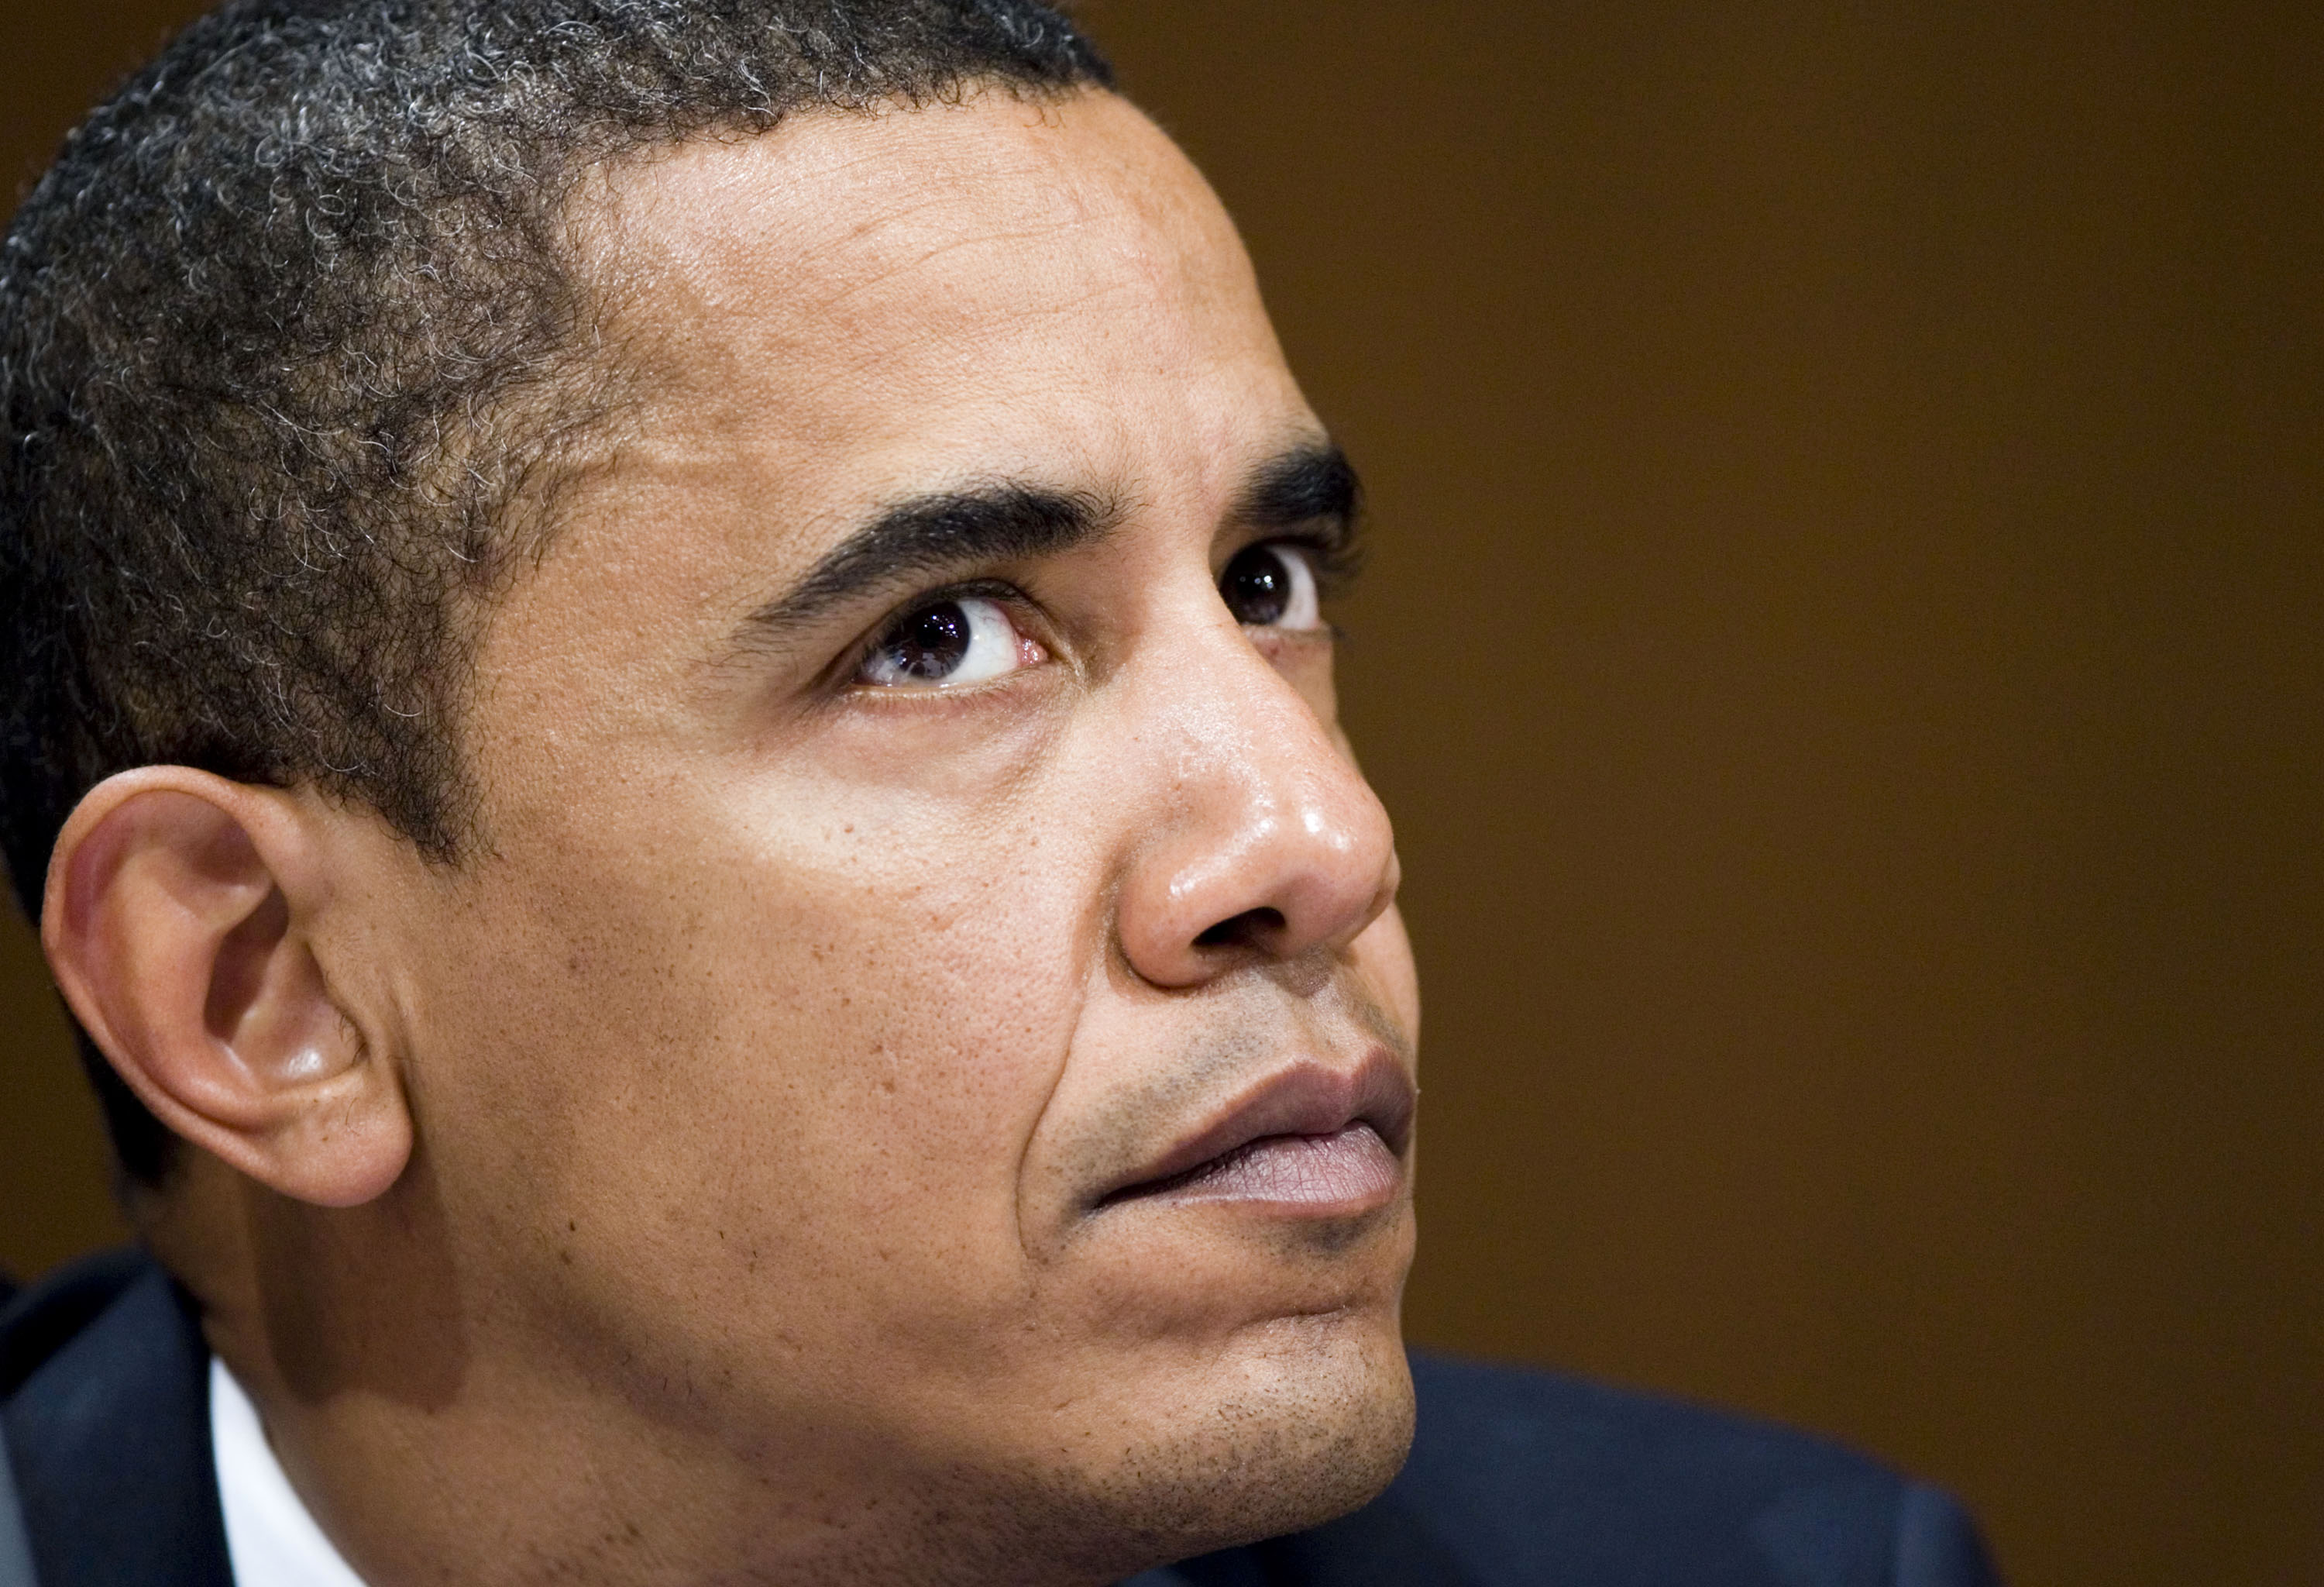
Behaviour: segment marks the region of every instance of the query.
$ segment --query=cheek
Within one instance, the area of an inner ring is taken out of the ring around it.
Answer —
[[[1406,1038],[1416,1045],[1420,1032],[1421,1006],[1416,960],[1400,909],[1392,904],[1356,942],[1356,955],[1368,980],[1382,1004],[1394,1014]]]
[[[698,1295],[706,1315],[757,1315],[786,1337],[861,1328],[865,1319],[991,1307],[1028,1284],[1017,1226],[1018,1167],[1065,1060],[1085,979],[1078,946],[1094,936],[1074,906],[1097,890],[1076,880],[1074,855],[1024,822],[937,820],[918,807],[891,815],[796,788],[715,810],[670,787],[656,803],[651,838],[605,844],[576,823],[497,862],[503,882],[437,964],[443,988],[417,1075],[423,1130],[468,1198],[495,1205],[504,1259],[537,1271],[544,1301],[571,1293],[579,1266],[611,1274],[619,1312]]]

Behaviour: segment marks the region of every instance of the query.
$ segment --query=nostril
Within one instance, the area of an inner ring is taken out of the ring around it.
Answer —
[[[1283,930],[1286,923],[1282,912],[1271,907],[1262,907],[1244,911],[1213,924],[1194,939],[1196,947],[1210,948],[1251,946]]]

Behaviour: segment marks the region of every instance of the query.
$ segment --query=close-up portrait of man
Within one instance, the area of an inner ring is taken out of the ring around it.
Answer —
[[[1032,0],[232,0],[186,29],[81,123],[18,206],[0,260],[0,836],[103,1108],[133,1242],[31,1283],[0,1311],[0,1582],[8,1587],[388,1587],[435,1583],[1443,1584],[1446,1587],[1987,1587],[1999,1580],[1973,1520],[1946,1490],[1805,1432],[1586,1379],[1406,1350],[1402,1304],[1418,1240],[1423,1006],[1389,816],[1342,728],[1333,608],[1363,559],[1362,451],[1302,396],[1228,211],[1074,21]]]
[[[1412,1251],[1418,1002],[1389,825],[1339,731],[1324,595],[1353,567],[1358,479],[1286,369],[1233,228],[1204,182],[1061,16],[1018,0],[248,1],[203,20],[79,129],[14,221],[1,276],[9,866],[89,1046],[145,1250],[21,1305],[9,1333],[5,1436],[38,1582],[1108,1582],[1179,1560],[1190,1582],[1873,1581],[1974,1581],[1978,1549],[1948,1501],[1807,1441],[1471,1368],[1421,1366],[1422,1455],[1397,1306]]]

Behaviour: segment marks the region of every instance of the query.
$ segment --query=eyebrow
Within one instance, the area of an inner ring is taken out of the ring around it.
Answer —
[[[1257,471],[1239,499],[1234,518],[1247,528],[1279,531],[1310,527],[1325,536],[1323,549],[1335,557],[1353,554],[1361,514],[1362,491],[1360,478],[1342,449],[1332,442],[1319,441],[1294,448],[1268,462]]]
[[[1114,504],[1094,495],[1050,490],[1016,483],[1001,483],[909,498],[887,509],[823,557],[792,590],[752,614],[747,626],[765,632],[794,628],[899,580],[968,565],[1053,555],[1100,537],[1121,516]]]
[[[750,614],[744,628],[764,636],[794,630],[893,584],[971,565],[1049,557],[1103,537],[1126,516],[1120,503],[1104,496],[1004,481],[911,497],[887,508],[824,556],[789,591]],[[1361,491],[1353,469],[1338,446],[1318,441],[1280,454],[1255,470],[1236,502],[1232,517],[1243,526],[1265,531],[1310,528],[1320,534],[1325,558],[1338,562],[1351,554]]]

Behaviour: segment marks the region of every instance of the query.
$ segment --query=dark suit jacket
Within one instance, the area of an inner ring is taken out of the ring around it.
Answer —
[[[1768,1426],[1560,1378],[1415,1356],[1420,1421],[1412,1459],[1387,1493],[1353,1515],[1308,1532],[1144,1573],[1130,1587],[1992,1587],[1995,1580],[1970,1523],[1948,1498],[1835,1446]],[[0,1317],[0,1421],[40,1587],[232,1587],[208,1423],[208,1353],[188,1299],[146,1257],[115,1252],[78,1266],[17,1298]],[[6,1582],[10,1525],[0,1515],[0,1584]]]

